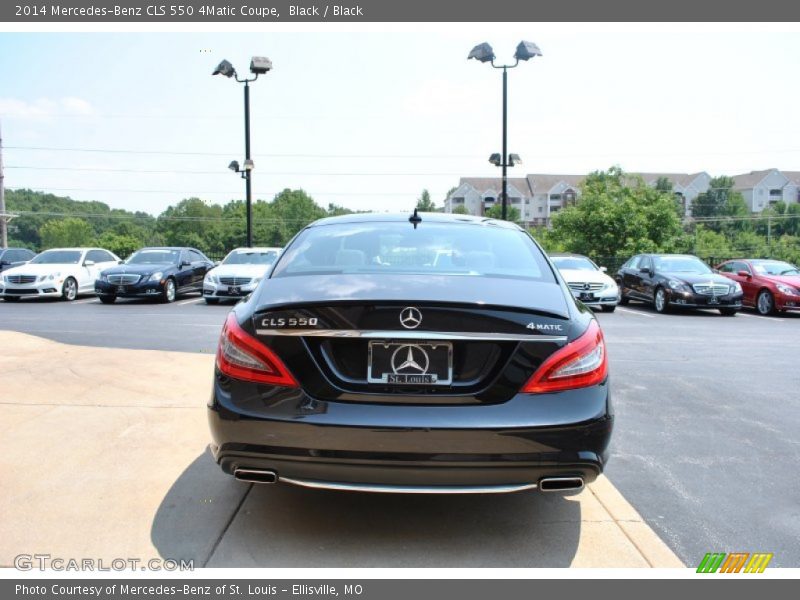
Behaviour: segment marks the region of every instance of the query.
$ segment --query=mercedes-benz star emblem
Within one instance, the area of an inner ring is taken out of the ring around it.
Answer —
[[[400,322],[402,326],[408,329],[413,329],[419,326],[422,321],[422,315],[419,309],[412,307],[405,307],[400,313]]]
[[[393,353],[391,359],[391,365],[392,369],[395,374],[406,373],[410,370],[419,374],[426,374],[429,366],[429,358],[426,352],[418,345],[400,345]]]
[[[585,291],[589,291],[591,288],[591,287],[590,283],[584,283],[583,288]]]

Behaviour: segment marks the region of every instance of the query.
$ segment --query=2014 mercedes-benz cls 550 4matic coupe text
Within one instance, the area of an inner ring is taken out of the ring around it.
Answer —
[[[603,335],[590,310],[574,302],[571,292],[537,243],[516,225],[490,219],[438,214],[406,215],[364,214],[322,219],[300,232],[280,256],[267,281],[229,314],[220,337],[209,414],[214,454],[221,467],[239,480],[264,483],[284,482],[310,487],[389,492],[506,492],[538,487],[543,491],[574,490],[595,479],[604,468],[613,420],[609,396],[608,363]]]

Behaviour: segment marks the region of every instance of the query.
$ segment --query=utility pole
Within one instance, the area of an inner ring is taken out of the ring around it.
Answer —
[[[0,122],[0,248],[6,249],[8,244],[7,235],[7,220],[4,193],[4,178],[2,144],[2,128]]]
[[[768,215],[767,239],[767,247],[768,255],[771,251],[771,211]]]

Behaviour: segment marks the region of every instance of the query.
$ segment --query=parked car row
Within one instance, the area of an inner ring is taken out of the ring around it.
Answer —
[[[800,269],[787,262],[768,259],[738,259],[725,261],[713,269],[696,256],[676,254],[642,254],[632,257],[621,266],[613,279],[607,275],[605,267],[599,267],[587,257],[577,254],[558,253],[549,256],[576,297],[587,306],[613,312],[618,304],[625,305],[632,300],[652,304],[657,312],[663,313],[682,308],[704,308],[717,309],[725,316],[733,316],[743,307],[752,307],[763,315],[800,309]]]
[[[13,302],[25,297],[59,297],[68,301],[75,300],[80,294],[96,294],[103,303],[112,304],[119,298],[152,298],[166,303],[173,302],[180,294],[201,293],[209,305],[224,300],[237,299],[252,292],[277,258],[281,248],[238,248],[229,253],[219,266],[197,249],[188,247],[148,247],[135,251],[125,262],[110,251],[100,248],[60,248],[47,250],[37,255],[25,249],[6,249],[0,257],[1,274],[0,281],[0,295],[5,301]]]

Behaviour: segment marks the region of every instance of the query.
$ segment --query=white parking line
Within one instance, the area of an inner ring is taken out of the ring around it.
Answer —
[[[765,316],[746,313],[741,311],[737,314],[740,316],[765,320],[777,322],[782,322],[785,320],[771,316]]]
[[[73,301],[72,304],[83,304],[95,302],[93,303],[99,303],[100,301],[98,298],[94,297],[89,297],[91,298],[87,298]]]
[[[623,312],[640,316],[648,318],[653,318],[656,316],[649,314],[624,308],[618,307],[617,310]]]
[[[194,298],[185,300],[175,302],[175,305],[195,304],[203,301],[203,298]]]

